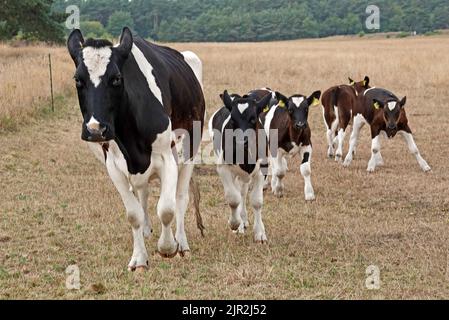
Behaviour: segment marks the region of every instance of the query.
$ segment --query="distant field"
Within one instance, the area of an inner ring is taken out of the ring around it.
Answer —
[[[132,235],[120,199],[104,169],[80,140],[81,117],[72,86],[73,64],[63,48],[34,48],[16,49],[0,46],[0,116],[28,118],[40,100],[48,103],[46,53],[53,51],[56,92],[66,98],[68,109],[52,118],[38,118],[30,124],[0,135],[0,298],[177,299],[324,299],[334,299],[449,298],[449,193],[449,137],[447,133],[449,113],[449,36],[397,39],[335,39],[249,44],[173,44],[178,50],[194,50],[204,62],[204,83],[208,115],[220,106],[219,94],[225,89],[240,93],[266,85],[289,95],[296,93],[309,94],[347,81],[348,76],[358,80],[369,74],[373,86],[384,87],[408,98],[407,111],[420,150],[434,170],[429,174],[422,173],[400,137],[390,142],[382,141],[385,167],[373,174],[365,173],[370,154],[369,130],[364,128],[357,157],[349,170],[326,158],[326,142],[321,106],[310,111],[313,141],[312,177],[317,199],[314,203],[305,203],[303,195],[303,183],[297,159],[289,163],[290,172],[286,179],[286,196],[281,201],[266,192],[263,212],[269,245],[253,244],[251,228],[245,236],[235,236],[227,226],[228,208],[224,201],[223,189],[213,166],[203,166],[198,170],[202,196],[201,207],[206,228],[206,238],[201,238],[192,214],[187,215],[186,228],[192,254],[190,259],[163,260],[154,253],[160,229],[155,211],[158,189],[156,185],[150,203],[155,234],[146,244],[151,257],[149,271],[143,274],[128,273],[126,269],[132,249]],[[81,291],[68,291],[65,286],[65,268],[74,263],[80,268]],[[380,267],[381,290],[370,291],[365,288],[366,270],[371,264]]]

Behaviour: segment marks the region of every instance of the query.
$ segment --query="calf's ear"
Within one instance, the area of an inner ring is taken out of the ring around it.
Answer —
[[[219,96],[221,96],[226,108],[230,111],[232,111],[232,100],[226,89],[223,94]]]
[[[402,109],[403,108],[404,108],[405,105],[407,101],[407,97],[404,97],[399,103]]]
[[[321,91],[315,91],[307,100],[309,106],[316,106],[320,104]]]
[[[377,110],[382,109],[383,109],[385,105],[384,102],[380,101],[376,99],[373,99],[373,108]]]
[[[289,99],[283,95],[279,92],[275,92],[276,98],[278,101],[280,107],[285,107],[288,103]]]
[[[77,60],[82,49],[84,43],[84,39],[82,34],[80,30],[76,29],[71,32],[71,33],[68,38],[67,43],[67,47],[71,57],[75,63],[76,66],[78,62]]]
[[[366,75],[363,82],[363,86],[366,88],[368,88],[370,83],[370,78],[367,76]]]
[[[355,83],[355,81],[349,77],[349,79],[348,77],[349,83],[350,85],[354,85]]]
[[[269,107],[270,102],[272,98],[272,94],[270,93],[266,95],[266,96],[256,103],[256,111],[258,115],[263,112],[263,110],[267,107]]]
[[[126,59],[131,51],[132,50],[133,42],[133,36],[131,31],[128,27],[124,27],[121,34],[120,39],[120,43],[118,47],[117,46],[117,50],[124,59]]]

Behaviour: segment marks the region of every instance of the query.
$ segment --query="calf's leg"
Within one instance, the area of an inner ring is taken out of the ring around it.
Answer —
[[[252,182],[252,190],[250,195],[250,199],[252,207],[254,211],[254,238],[256,242],[260,243],[264,243],[268,240],[265,232],[265,228],[262,219],[263,194],[263,190],[264,178],[261,172],[259,170],[258,173],[253,177]]]
[[[369,160],[367,171],[372,173],[372,171],[373,173],[378,165],[380,151],[381,147],[380,140],[380,136],[378,133],[372,140],[372,148],[371,146],[372,155],[370,161]]]
[[[190,251],[185,231],[184,221],[189,202],[189,189],[191,178],[193,173],[194,167],[193,163],[189,163],[180,165],[177,188],[176,195],[176,239],[179,244],[179,252],[181,256],[183,256]]]
[[[360,136],[360,132],[364,125],[365,125],[365,121],[362,115],[358,114],[358,115],[354,117],[352,135],[351,133],[349,151],[345,159],[344,164],[345,167],[349,167],[353,159],[354,154],[355,155],[358,142]]]
[[[241,204],[242,200],[240,191],[236,183],[235,178],[228,165],[218,165],[217,171],[222,181],[224,189],[226,202],[227,202],[231,209],[231,214],[230,218],[228,222],[232,231],[237,231],[242,223],[243,223],[240,214],[239,208]]]
[[[408,146],[409,150],[415,157],[422,170],[425,172],[427,172],[431,171],[431,167],[428,164],[423,158],[420,153],[418,147],[417,147],[410,129],[408,128],[404,131],[400,131],[400,133],[403,137]]]
[[[272,191],[276,197],[281,198],[284,194],[284,186],[283,179],[287,172],[288,167],[287,166],[287,161],[284,153],[282,150],[278,150],[277,156],[272,159],[272,181],[271,183],[272,187]]]
[[[307,201],[311,201],[315,200],[315,195],[313,187],[311,181],[311,165],[312,149],[311,145],[307,145],[309,146],[305,146],[301,147],[300,154],[301,159],[302,163],[300,167],[300,171],[302,176],[303,176],[305,185],[304,189],[305,199]]]

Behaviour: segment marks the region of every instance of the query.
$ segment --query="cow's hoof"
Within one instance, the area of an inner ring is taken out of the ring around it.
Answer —
[[[165,249],[161,250],[159,247],[158,251],[159,255],[163,258],[165,258],[169,259],[174,258],[178,253],[179,249],[179,245],[180,244],[176,243],[174,251],[173,250],[169,250]]]
[[[305,200],[308,201],[312,201],[316,200],[316,198],[314,194],[309,194],[305,196]]]
[[[263,233],[259,234],[256,234],[255,237],[255,243],[260,244],[266,244],[268,241],[266,235]]]
[[[190,259],[191,255],[190,250],[186,250],[184,251],[180,251],[178,252],[180,257],[184,259]]]
[[[136,273],[140,274],[146,272],[148,269],[148,267],[144,266],[138,266],[140,267],[136,267],[135,272]]]
[[[232,231],[238,231],[240,227],[240,225],[243,223],[240,221],[236,221],[238,220],[234,221],[231,220],[228,222],[230,227]]]
[[[427,173],[431,171],[432,170],[430,166],[428,165],[426,166],[425,166],[422,168],[423,172]]]
[[[367,170],[368,173],[374,173],[375,171],[375,167],[368,167]]]
[[[341,163],[342,161],[342,155],[341,154],[337,154],[335,157],[335,161],[338,163]]]
[[[148,268],[149,263],[148,260],[147,260],[145,265],[137,265],[135,261],[133,261],[129,264],[128,269],[129,272],[138,272],[140,273],[147,270]]]

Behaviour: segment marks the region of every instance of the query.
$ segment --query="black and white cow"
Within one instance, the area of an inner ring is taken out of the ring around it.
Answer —
[[[394,94],[387,90],[379,88],[369,88],[357,97],[357,102],[353,110],[353,129],[350,141],[349,151],[344,162],[345,167],[349,167],[353,159],[354,151],[357,145],[361,130],[365,124],[369,124],[371,130],[372,144],[372,155],[367,168],[367,172],[374,172],[376,167],[385,165],[381,153],[381,149],[380,138],[382,134],[389,139],[393,138],[399,133],[404,139],[411,153],[415,156],[418,163],[424,172],[430,171],[431,169],[427,162],[423,159],[417,147],[412,134],[405,111],[406,97],[400,100]]]
[[[258,101],[246,96],[242,97],[236,95],[230,96],[226,90],[222,97],[225,106],[220,109],[210,118],[209,125],[210,134],[214,143],[214,151],[217,157],[217,170],[224,186],[225,198],[231,209],[229,224],[232,230],[242,234],[249,225],[246,207],[246,198],[251,187],[250,202],[254,211],[254,238],[256,242],[263,243],[267,241],[264,225],[262,219],[264,176],[261,169],[261,162],[266,161],[267,147],[266,137],[258,120],[258,116],[271,100],[271,94]]]
[[[149,237],[152,231],[148,214],[149,180],[159,177],[161,184],[161,191],[157,211],[162,227],[161,235],[158,242],[158,252],[165,257],[173,257],[179,252],[182,256],[190,250],[184,228],[184,217],[189,201],[189,186],[193,169],[193,162],[187,160],[194,159],[200,144],[205,112],[205,101],[199,80],[201,61],[191,53],[184,56],[175,50],[149,43],[138,37],[134,37],[128,28],[124,28],[118,45],[114,46],[109,41],[89,39],[85,42],[80,30],[74,30],[68,38],[68,49],[76,67],[75,79],[83,120],[81,137],[105,164],[110,177],[123,201],[133,233],[133,254],[128,266],[131,271],[145,269],[148,264],[148,256],[144,241],[144,236]],[[182,139],[183,159],[177,159],[173,146]],[[176,237],[174,237],[171,227],[176,214]],[[199,137],[194,137],[194,123],[198,123]],[[90,187],[95,187],[94,181]]]
[[[270,93],[273,97],[270,108],[258,116],[263,125],[269,140],[270,148],[270,162],[272,174],[271,181],[272,192],[278,197],[282,197],[284,193],[284,185],[283,180],[288,170],[287,163],[287,159],[299,154],[301,162],[300,171],[305,183],[304,192],[306,201],[310,201],[315,200],[315,195],[311,180],[311,164],[312,152],[311,131],[308,121],[309,107],[319,105],[319,100],[321,95],[321,91],[316,91],[309,97],[299,94],[294,95],[288,98],[278,92],[274,92],[267,89],[261,89],[250,92],[248,96],[256,98]],[[274,144],[273,138],[278,140]],[[272,147],[277,145],[277,149]]]

